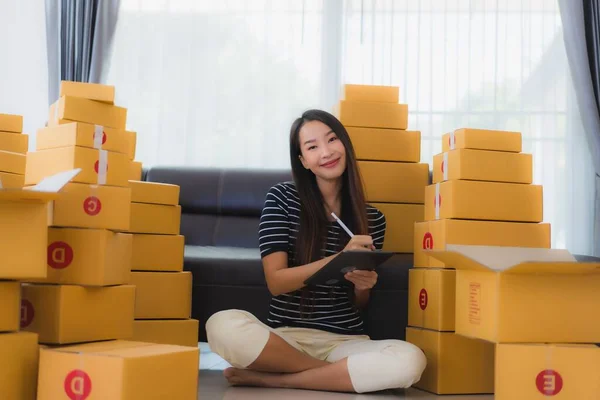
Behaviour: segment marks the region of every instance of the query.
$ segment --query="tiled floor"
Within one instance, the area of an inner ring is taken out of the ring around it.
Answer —
[[[439,399],[448,400],[493,400],[493,395],[445,396],[438,396],[415,389],[389,391],[373,394],[346,394],[297,390],[231,387],[222,375],[222,370],[228,367],[228,363],[212,352],[206,343],[200,343],[200,362],[198,399],[206,400],[218,399],[235,400],[239,399],[246,400],[303,400],[307,399],[324,400],[355,400],[382,399],[429,400]]]

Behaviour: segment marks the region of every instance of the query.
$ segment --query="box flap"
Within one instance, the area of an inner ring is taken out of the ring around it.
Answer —
[[[595,262],[577,262],[574,256],[570,254],[567,250],[557,249],[528,248],[516,247],[492,246],[453,245],[447,245],[445,250],[427,250],[426,253],[452,267],[457,269],[489,271],[513,273],[533,274],[538,273],[558,273],[563,274],[593,272],[600,272],[600,264]]]

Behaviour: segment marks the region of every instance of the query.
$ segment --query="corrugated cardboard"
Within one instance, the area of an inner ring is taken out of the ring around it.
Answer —
[[[462,148],[486,150],[491,150],[513,152],[522,152],[522,136],[520,132],[491,130],[466,128],[462,128],[446,134],[442,138],[442,151],[445,152],[450,150]]]
[[[445,331],[452,332],[455,328],[455,287],[456,279],[455,270],[427,269],[414,268],[409,270],[409,298],[408,325],[414,327],[419,327],[439,331]]]
[[[136,286],[135,319],[159,319],[178,318],[185,319],[190,317],[191,307],[192,275],[187,270],[186,272],[132,272],[131,277],[131,284]]]
[[[165,271],[177,272],[182,271],[184,262],[184,236],[179,235],[133,234],[132,270],[143,271]]]
[[[128,231],[132,233],[164,234],[169,235],[178,235],[180,232],[181,206],[162,205],[138,203],[131,203],[131,210],[130,225]]]
[[[4,172],[23,175],[25,174],[26,156],[18,153],[5,151],[0,151],[0,172]]]
[[[130,131],[126,131],[127,137],[128,135],[129,147],[128,154],[130,160],[134,160],[136,154],[137,134],[136,132]]]
[[[10,173],[0,172],[0,183],[2,188],[7,189],[13,189],[22,188],[24,185],[25,175],[14,174]]]
[[[128,109],[78,97],[67,96],[63,96],[50,107],[48,126],[56,126],[61,119],[100,125],[123,130],[126,128],[127,110]]]
[[[93,229],[50,228],[48,234],[47,278],[29,281],[37,282],[91,286],[103,286],[124,284],[130,280],[133,235],[122,233],[117,233],[107,230]]]
[[[28,153],[25,180],[26,185],[35,184],[48,175],[76,168],[82,168],[81,173],[74,178],[72,182],[127,187],[129,175],[129,161],[125,154],[104,151],[91,148],[71,146],[67,147],[37,151]],[[102,151],[105,155],[105,164],[101,163]]]
[[[466,338],[456,334],[448,332],[443,333],[434,331],[408,327],[406,331],[406,340],[422,349],[427,358],[427,366],[419,382],[412,386],[438,394],[481,394],[494,392],[494,345],[480,340]]]
[[[22,287],[22,311],[28,313],[21,316],[21,328],[26,331],[38,333],[40,343],[53,344],[62,344],[115,339],[129,339],[133,333],[133,328],[135,293],[135,287],[131,285],[126,285],[103,287],[86,287],[73,285],[25,284]]]
[[[130,167],[130,171],[129,180],[133,180],[140,181],[142,180],[142,172],[143,166],[141,162],[137,161],[131,161]]]
[[[369,203],[378,209],[384,214],[386,221],[386,229],[383,250],[404,253],[409,253],[413,252],[414,244],[414,230],[415,222],[423,220],[424,214],[424,206],[419,204],[402,204],[380,203]]]
[[[0,281],[0,332],[15,331],[19,330],[21,296],[20,283],[15,281]],[[0,334],[0,341],[2,336]]]
[[[399,87],[391,86],[363,85],[349,84],[345,84],[343,96],[345,100],[351,101],[368,102],[381,102],[398,103],[399,99]]]
[[[429,181],[429,164],[384,162],[359,161],[358,165],[365,189],[366,200],[370,202],[382,202],[423,204],[425,199],[425,188]]]
[[[457,149],[443,153],[434,156],[433,167],[433,183],[457,179],[481,181],[487,181],[531,184],[533,178],[531,154],[465,149]]]
[[[102,102],[110,104],[114,104],[115,92],[115,87],[111,85],[105,85],[93,83],[88,83],[69,81],[61,81],[59,97],[68,96],[79,97]]]
[[[358,160],[388,161],[405,162],[420,162],[421,131],[407,131],[392,129],[362,128],[354,127],[348,127],[347,130],[351,140]]]
[[[492,342],[551,343],[600,343],[600,320],[592,317],[600,308],[600,263],[590,263],[576,262],[574,257],[565,250],[509,247],[448,245],[445,251],[429,251],[430,255],[457,268],[456,287],[456,332],[465,336],[484,339]]]
[[[2,399],[11,400],[36,400],[39,354],[39,346],[36,334],[25,332],[15,332],[13,333],[4,333],[0,334],[0,354],[2,354],[2,363],[0,363],[0,392],[2,395]]]
[[[496,348],[496,400],[593,400],[598,399],[600,384],[600,347],[592,344],[583,345],[565,344],[498,344]]]
[[[131,197],[131,189],[127,187],[120,187],[100,185],[101,186],[76,183],[70,183],[62,190],[60,198],[54,201],[50,218],[50,225],[60,227],[87,228],[93,228],[125,231],[129,229]]]
[[[162,344],[169,344],[194,347],[198,347],[198,337],[199,321],[192,319],[184,319],[180,320],[175,319],[171,320],[134,320],[134,329],[133,340],[142,342],[146,342]]]
[[[340,101],[339,108],[339,119],[344,126],[380,128],[385,128],[406,130],[408,121],[408,104],[383,103],[350,101]]]
[[[177,185],[152,182],[138,181],[128,181],[132,191],[132,202],[139,203],[170,205],[178,205],[179,201],[180,187]]]
[[[25,134],[8,132],[0,132],[0,151],[4,151],[22,154],[26,154],[28,150],[28,142],[29,135]]]
[[[17,133],[21,133],[23,128],[23,118],[21,115],[3,114],[0,113],[0,131],[12,132]]]
[[[445,218],[479,220],[529,222],[541,222],[543,218],[543,194],[541,185],[528,185],[505,183],[457,180],[444,182],[427,186],[425,190],[425,220],[430,221]]]
[[[160,400],[165,399],[196,400],[197,395],[199,352],[198,348],[123,341],[103,342],[43,349],[40,353],[40,362],[37,400],[73,399],[78,400],[108,399],[113,400]]]
[[[435,221],[420,222],[415,224],[414,247],[414,267],[430,267],[445,268],[444,263],[426,254],[424,250],[444,250],[447,244],[505,246],[551,248],[551,225],[547,223],[536,224],[530,223],[502,222],[442,219]]]
[[[129,154],[129,136],[122,130],[99,126],[96,130],[96,125],[79,122],[61,121],[57,126],[39,129],[37,133],[36,144],[36,150],[42,150],[75,146],[99,149],[125,154]]]

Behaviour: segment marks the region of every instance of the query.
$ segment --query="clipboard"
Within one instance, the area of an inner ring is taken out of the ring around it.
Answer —
[[[304,281],[304,285],[345,285],[349,286],[353,284],[344,278],[345,273],[355,270],[368,270],[372,271],[376,269],[395,254],[394,252],[384,251],[372,251],[348,250],[342,252],[317,272]]]

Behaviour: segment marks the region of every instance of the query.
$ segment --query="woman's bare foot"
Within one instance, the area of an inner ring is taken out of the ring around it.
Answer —
[[[270,387],[281,387],[281,383],[279,378],[281,374],[259,372],[245,369],[227,368],[224,372],[225,377],[231,385],[238,386],[247,386]]]

